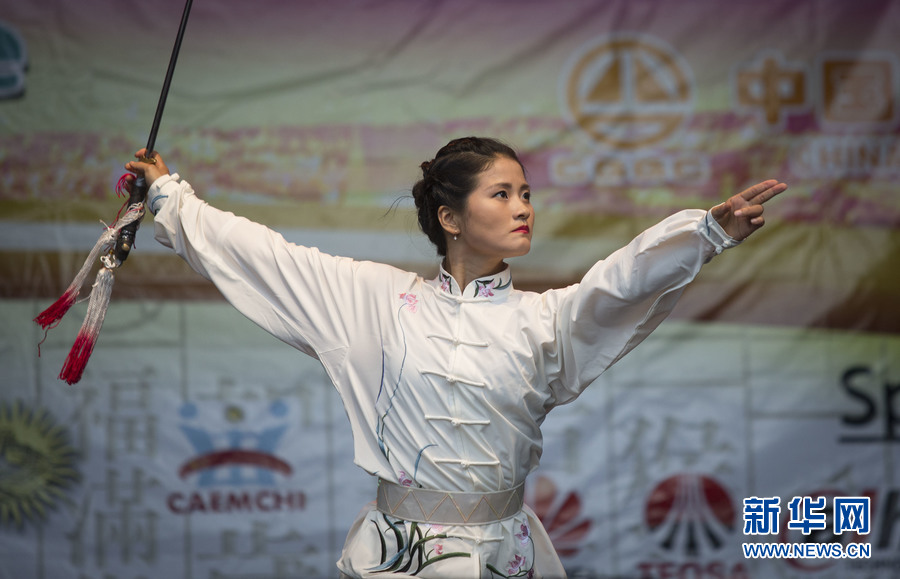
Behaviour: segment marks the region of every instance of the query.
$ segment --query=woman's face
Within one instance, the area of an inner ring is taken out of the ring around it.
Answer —
[[[466,250],[487,257],[503,259],[527,254],[530,249],[535,213],[530,201],[531,193],[520,164],[515,160],[505,157],[499,157],[479,176],[477,185],[468,197],[461,222],[459,239],[449,243],[465,245]]]

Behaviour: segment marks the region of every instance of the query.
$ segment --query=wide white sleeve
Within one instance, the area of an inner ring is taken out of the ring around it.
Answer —
[[[155,237],[162,244],[173,249],[197,272],[214,283],[226,299],[248,318],[276,337],[312,356],[348,346],[350,336],[374,330],[364,326],[375,322],[367,315],[366,292],[358,290],[369,284],[376,285],[385,272],[378,273],[376,264],[331,256],[311,248],[288,243],[280,234],[264,226],[215,208],[197,198],[189,184],[176,176],[163,177],[155,182],[148,193],[150,208],[159,212],[155,216]]]
[[[551,293],[549,306],[556,308],[556,350],[551,353],[553,360],[550,365],[556,369],[550,383],[557,405],[571,401],[607,369],[646,338],[670,313],[685,288],[695,277],[704,263],[723,250],[738,244],[703,210],[686,210],[671,216],[640,234],[626,246],[595,264],[578,284]]]

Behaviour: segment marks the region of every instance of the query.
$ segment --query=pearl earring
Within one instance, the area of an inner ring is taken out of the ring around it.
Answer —
[[[455,242],[457,239],[457,235],[453,235],[455,236],[453,238]]]

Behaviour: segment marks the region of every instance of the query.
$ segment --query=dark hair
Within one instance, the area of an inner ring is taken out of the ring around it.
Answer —
[[[476,187],[479,174],[490,167],[496,159],[504,157],[511,159],[522,165],[515,151],[507,145],[495,139],[470,136],[453,140],[448,143],[439,150],[433,160],[424,162],[420,166],[424,176],[412,188],[420,228],[436,247],[439,255],[445,256],[447,249],[445,233],[438,219],[438,208],[444,206],[461,213],[464,209],[468,196]]]

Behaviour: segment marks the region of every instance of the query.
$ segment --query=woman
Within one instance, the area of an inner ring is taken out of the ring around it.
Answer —
[[[377,501],[363,509],[350,531],[338,567],[344,576],[493,577],[565,577],[564,570],[539,520],[522,501],[524,479],[538,464],[542,446],[540,426],[550,408],[573,400],[606,369],[642,341],[669,313],[682,291],[709,258],[741,241],[764,224],[762,204],[787,188],[781,183],[766,180],[710,210],[681,211],[641,234],[627,246],[596,264],[579,284],[539,294],[514,290],[505,259],[529,252],[535,215],[522,165],[513,150],[496,140],[471,137],[452,141],[421,166],[424,177],[412,188],[421,227],[443,257],[438,276],[431,281],[386,265],[329,256],[315,249],[292,245],[268,228],[208,206],[153,153],[154,164],[135,160],[125,166],[151,183],[147,204],[155,215],[156,237],[214,283],[236,308],[271,334],[319,360],[342,398],[354,436],[355,462],[378,479]]]

